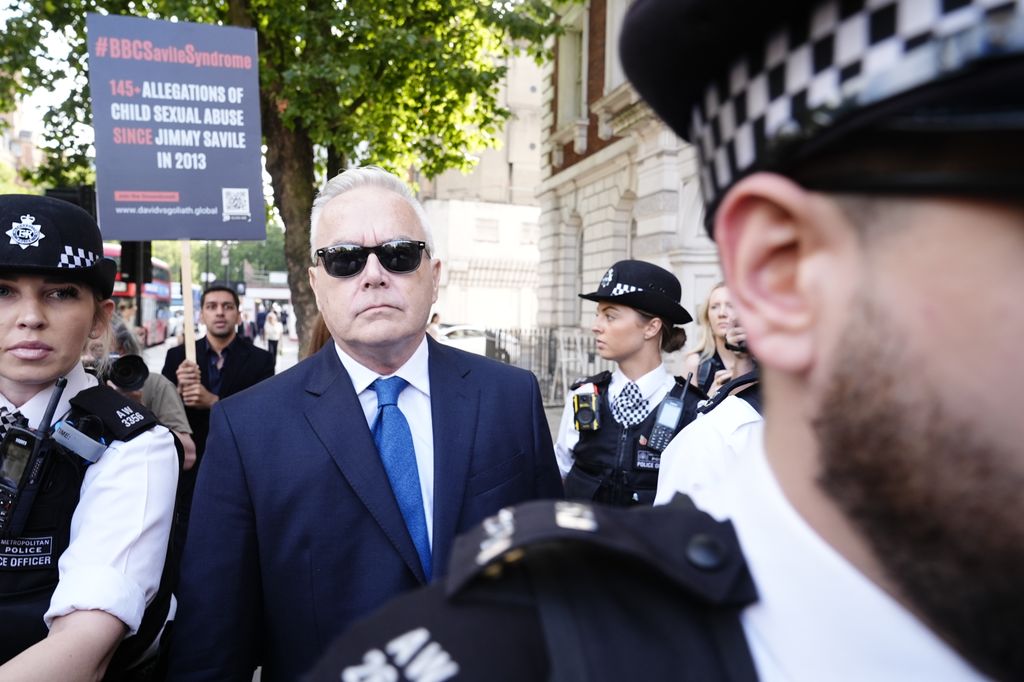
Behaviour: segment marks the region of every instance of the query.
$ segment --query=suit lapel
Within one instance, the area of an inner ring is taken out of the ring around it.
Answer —
[[[333,344],[329,343],[311,359],[305,390],[316,398],[305,413],[308,423],[372,518],[381,528],[405,563],[421,582],[425,581],[419,558],[393,494],[352,382],[337,356]]]
[[[434,467],[434,512],[432,557],[436,572],[442,572],[445,568],[458,525],[478,420],[479,400],[479,387],[469,380],[469,370],[460,363],[457,354],[428,338],[429,352],[429,369],[433,431]]]

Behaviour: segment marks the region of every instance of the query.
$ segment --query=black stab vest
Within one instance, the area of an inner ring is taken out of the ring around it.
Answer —
[[[58,560],[69,544],[71,518],[78,503],[86,463],[76,456],[57,449],[49,458],[42,486],[35,500],[24,531],[20,538],[0,539],[0,662],[6,662],[48,635],[43,619],[58,581]]]
[[[651,505],[656,493],[661,453],[646,447],[646,441],[655,426],[659,405],[654,407],[641,423],[625,428],[614,419],[609,400],[610,374],[603,373],[581,383],[595,383],[599,393],[599,428],[591,431],[580,431],[578,443],[573,450],[574,464],[565,480],[566,499],[589,500],[618,506]],[[673,436],[696,417],[698,392],[687,390],[683,398],[684,407],[675,429]],[[679,398],[686,380],[677,377],[675,386],[669,395]]]
[[[0,539],[0,664],[6,662],[49,635],[43,619],[59,581],[58,560],[69,545],[72,518],[80,499],[81,487],[89,464],[78,455],[54,444],[48,457],[41,487],[35,499],[22,536],[12,539]],[[147,409],[102,384],[80,392],[71,400],[72,410],[67,419],[93,415],[101,417],[104,440],[130,440],[159,423]],[[104,680],[121,680],[126,671],[151,644],[162,627],[168,611],[178,555],[169,552],[158,592],[147,608],[137,634],[122,641],[109,666]],[[116,425],[116,408],[128,406],[135,417],[130,425]],[[179,465],[182,457],[179,443],[174,441],[179,450]]]

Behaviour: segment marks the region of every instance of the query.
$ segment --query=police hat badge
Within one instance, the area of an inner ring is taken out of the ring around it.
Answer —
[[[8,240],[0,239],[0,272],[13,273],[50,273],[74,281],[86,283],[102,298],[109,298],[112,293],[116,267],[114,261],[103,256],[102,238],[98,225],[88,213],[71,203],[45,196],[0,194],[0,226],[11,226],[5,232]]]
[[[693,318],[680,304],[682,290],[678,278],[667,270],[651,263],[638,260],[624,260],[616,263],[608,269],[602,278],[596,291],[589,293],[580,293],[579,297],[588,300],[597,301],[618,302],[646,313],[663,318],[675,325],[690,322]]]

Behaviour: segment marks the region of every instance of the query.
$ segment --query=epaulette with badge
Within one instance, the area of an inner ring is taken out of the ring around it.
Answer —
[[[667,506],[620,508],[553,500],[534,501],[507,508],[455,540],[447,576],[424,589],[403,594],[351,628],[333,644],[307,680],[346,682],[449,680],[508,682],[539,680],[614,682],[629,679],[755,682],[757,676],[738,615],[757,595],[731,523],[719,522],[695,508],[688,498],[679,497]]]
[[[80,392],[70,400],[71,412],[55,429],[53,436],[57,443],[90,462],[96,462],[113,440],[129,441],[159,423],[156,417],[149,409],[106,385],[101,384]]]
[[[706,414],[710,412],[723,402],[730,395],[738,395],[752,405],[761,414],[760,394],[758,389],[759,381],[759,372],[756,367],[752,371],[733,379],[722,386],[713,398],[701,405],[698,411],[702,414]]]
[[[649,566],[704,602],[741,605],[754,601],[756,593],[731,523],[718,521],[695,507],[688,497],[680,495],[664,506],[623,508],[561,500],[539,500],[504,509],[455,540],[445,589],[449,596],[455,595],[475,580],[501,577],[504,566],[529,559],[532,553],[558,545],[562,553],[570,554],[583,545],[604,553],[624,556]]]
[[[606,370],[590,377],[578,378],[570,385],[570,390],[575,390],[589,383],[595,384],[601,384],[610,382],[612,375],[611,371]]]
[[[692,679],[745,681],[757,679],[739,618],[742,609],[757,599],[757,593],[731,522],[719,522],[693,506],[688,497],[679,496],[666,506],[623,508],[567,501],[536,501],[505,509],[456,541],[444,589],[453,611],[458,603],[515,615],[515,610],[501,606],[516,595],[533,603],[549,669],[542,679],[611,682],[635,678],[639,669],[645,679],[677,679],[681,670],[689,671]],[[509,679],[497,674],[485,679]]]

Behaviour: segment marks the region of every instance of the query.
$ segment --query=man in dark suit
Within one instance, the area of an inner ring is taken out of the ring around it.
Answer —
[[[239,318],[239,297],[233,289],[223,286],[210,286],[202,295],[200,306],[202,321],[207,330],[206,336],[196,341],[196,362],[186,361],[184,345],[174,346],[167,351],[162,374],[176,385],[185,405],[188,420],[193,429],[198,458],[202,458],[209,429],[210,408],[220,400],[252,386],[274,374],[275,357],[267,352],[243,341],[237,334]]]
[[[351,630],[314,680],[423,680],[428,663],[434,680],[830,680],[1024,680],[1024,428],[1018,394],[1024,362],[1016,361],[1024,328],[1024,89],[1024,2],[863,0],[633,0],[622,24],[623,70],[647,104],[694,147],[710,232],[718,246],[726,281],[762,381],[764,419],[728,439],[718,454],[732,465],[726,475],[667,506],[633,512],[536,501],[507,511],[456,542],[447,581],[401,598]],[[950,358],[971,356],[970,371],[950,379]]]
[[[173,680],[250,680],[255,666],[262,665],[262,680],[292,680],[309,668],[330,640],[354,620],[395,596],[443,574],[455,535],[508,505],[529,499],[561,496],[561,486],[536,378],[531,373],[435,343],[425,335],[427,317],[437,294],[441,263],[432,257],[431,237],[424,211],[402,182],[378,168],[350,169],[329,182],[315,202],[312,218],[310,283],[333,341],[311,358],[251,390],[213,407],[207,461],[197,485],[193,518],[183,562],[175,640],[171,652]]]

